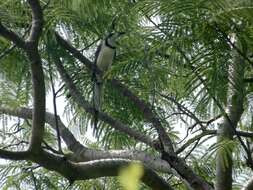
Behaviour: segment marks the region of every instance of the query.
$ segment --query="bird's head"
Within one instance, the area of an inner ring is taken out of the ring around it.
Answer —
[[[125,32],[112,32],[114,33],[110,33],[105,39],[107,43],[108,44],[113,47],[116,47],[117,42],[121,36],[125,34]]]

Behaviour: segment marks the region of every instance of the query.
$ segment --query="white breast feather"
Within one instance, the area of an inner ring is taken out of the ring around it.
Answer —
[[[113,61],[114,56],[115,52],[115,49],[112,49],[106,46],[105,45],[102,49],[101,47],[101,51],[98,56],[97,61],[97,66],[102,72],[106,72],[110,67]]]

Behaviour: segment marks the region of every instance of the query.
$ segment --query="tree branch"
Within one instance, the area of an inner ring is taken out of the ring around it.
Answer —
[[[1,52],[0,56],[0,60],[13,51],[17,46],[15,43],[14,45],[13,45],[7,49],[3,49],[5,50]]]
[[[0,149],[0,158],[12,160],[30,160],[40,165],[47,169],[58,172],[65,177],[71,182],[73,182],[76,180],[84,180],[93,179],[101,177],[113,176],[117,176],[121,168],[127,165],[132,161],[123,159],[107,160],[100,160],[82,163],[73,163],[68,161],[62,157],[54,155],[44,151],[41,151],[40,154],[34,154],[30,151],[16,152],[8,151]],[[148,168],[144,166],[144,175],[141,179],[144,183],[150,187],[155,190],[158,189],[164,189],[173,190],[173,188],[168,184],[154,172]]]
[[[212,130],[206,130],[204,131],[198,135],[195,136],[190,139],[185,143],[178,149],[176,151],[177,155],[178,154],[182,152],[188,147],[196,141],[198,141],[203,137],[207,136],[208,135],[216,135],[217,133],[217,131],[216,130],[210,131]]]
[[[65,155],[71,160],[77,162],[81,162],[94,160],[105,159],[116,159],[114,158],[121,159],[138,160],[140,161],[147,166],[148,166],[154,170],[161,172],[169,173],[173,173],[173,172],[170,166],[167,162],[156,156],[153,156],[141,151],[117,150],[108,151],[96,150],[88,148],[79,143],[65,125],[64,125],[59,117],[57,117],[58,121],[58,126],[62,137],[67,146],[74,154]],[[16,116],[25,119],[32,119],[32,109],[24,108],[19,108],[13,109],[0,106],[0,113],[9,114],[7,115]],[[55,115],[46,111],[46,122],[56,130]]]
[[[31,9],[32,13],[32,24],[30,34],[26,42],[21,39],[18,35],[11,31],[7,29],[0,23],[0,34],[7,39],[11,41],[16,45],[21,48],[25,51],[31,63],[32,82],[33,94],[33,116],[32,131],[31,136],[30,145],[29,149],[36,151],[39,151],[41,147],[41,143],[43,138],[44,129],[45,113],[45,89],[43,69],[42,67],[41,60],[38,50],[38,42],[42,32],[43,22],[43,15],[39,0],[28,0],[28,3]]]
[[[17,34],[12,31],[7,29],[7,28],[3,26],[1,22],[0,23],[0,35],[9,40],[15,44],[20,48],[24,49],[26,48],[26,44],[24,40],[17,35]]]
[[[244,93],[245,89],[244,87],[243,80],[245,72],[245,68],[246,64],[245,61],[238,52],[233,45],[232,57],[233,55],[233,62],[229,65],[228,70],[228,83],[226,107],[227,112],[226,110],[227,118],[225,114],[223,120],[220,124],[217,133],[217,143],[223,143],[227,141],[232,141],[235,134],[239,141],[245,150],[247,154],[248,158],[251,158],[252,162],[251,154],[248,150],[248,147],[244,143],[240,136],[236,134],[236,128],[239,122],[244,110],[243,106],[244,100]],[[233,177],[232,179],[233,161],[233,151],[231,150],[229,145],[224,144],[222,149],[217,150],[216,163],[216,179],[215,188],[218,190],[228,189],[232,189]],[[224,156],[226,160],[226,164],[224,168]],[[238,46],[240,42],[236,39]],[[226,151],[226,154],[223,153]]]
[[[29,154],[31,154],[27,151],[23,151],[17,152],[9,151],[1,149],[0,150],[0,158],[12,160],[18,161],[16,160],[24,160],[29,158]]]
[[[244,77],[243,82],[248,83],[252,83],[253,82],[253,78],[245,78]]]
[[[53,97],[53,105],[54,111],[55,123],[55,127],[57,136],[58,148],[59,152],[63,152],[62,150],[61,141],[59,128],[58,123],[57,104],[56,106],[57,102],[56,104],[57,93],[56,93],[53,79],[52,72],[51,63],[49,63],[49,73],[51,86]]]
[[[58,115],[58,122],[60,133],[63,139],[70,150],[74,152],[81,150],[84,150],[85,147],[78,142],[73,135],[63,123],[59,117]],[[25,119],[32,119],[32,117],[33,109],[25,108],[16,108],[16,109],[5,107],[0,106],[0,113],[9,115],[14,116]],[[56,129],[55,117],[54,114],[47,112],[46,111],[45,119],[47,123],[55,129]]]
[[[38,41],[42,31],[43,18],[43,14],[38,0],[28,0],[28,2],[32,11],[32,25],[30,35],[27,41],[27,45],[26,52],[31,63],[32,82],[33,96],[33,110],[32,131],[31,136],[30,145],[29,149],[36,151],[40,151],[43,138],[45,118],[45,87],[43,70],[40,56],[38,50]]]
[[[152,124],[156,130],[158,134],[164,149],[167,152],[174,152],[172,142],[161,123],[159,118],[154,114],[151,108],[152,106],[148,103],[145,102],[138,97],[128,89],[125,85],[121,83],[117,80],[113,79],[112,81],[111,79],[111,84],[123,94],[121,95],[123,95],[133,102],[139,110],[143,113],[145,120],[146,120]]]
[[[123,159],[107,160],[101,160],[93,161],[82,163],[75,163],[67,161],[61,157],[53,155],[43,151],[40,156],[34,156],[31,160],[46,168],[50,170],[56,171],[67,178],[72,184],[76,180],[84,180],[93,179],[101,177],[117,176],[120,169],[125,166],[129,164],[131,161]],[[165,189],[172,190],[172,187],[168,184],[154,172],[148,168],[144,167],[144,175],[141,180],[147,185],[154,190],[159,189]]]
[[[27,0],[28,4],[29,4],[32,11],[32,26],[30,32],[30,34],[27,40],[28,42],[33,44],[33,45],[37,47],[39,39],[41,35],[43,26],[43,14],[42,9],[38,0]]]
[[[141,162],[146,166],[152,169],[153,170],[164,173],[171,173],[179,177],[176,172],[172,169],[168,163],[160,158],[160,157],[147,154],[145,152],[136,150],[132,151],[128,150],[107,150],[109,151],[98,150],[86,148],[85,150],[80,150],[80,152],[76,152],[74,153],[73,158],[78,162],[89,161],[105,159],[123,159],[132,160],[137,160]]]

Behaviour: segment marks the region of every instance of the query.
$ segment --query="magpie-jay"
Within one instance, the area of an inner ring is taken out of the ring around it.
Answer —
[[[104,83],[106,73],[109,71],[114,59],[116,51],[116,43],[120,36],[121,36],[125,33],[123,32],[114,32],[116,33],[111,33],[104,38],[99,45],[95,54],[94,70],[93,75],[94,82],[93,99],[93,105],[95,110],[94,123],[94,127],[97,128],[98,116],[98,112],[101,111],[102,104],[103,98],[103,81]]]

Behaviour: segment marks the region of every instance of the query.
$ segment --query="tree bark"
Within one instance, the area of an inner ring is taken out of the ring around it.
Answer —
[[[244,84],[243,86],[244,70],[245,65],[244,60],[236,51],[233,51],[233,62],[229,65],[228,76],[229,83],[227,93],[227,104],[226,109],[227,115],[223,117],[223,122],[219,126],[217,133],[217,143],[223,147],[219,148],[217,152],[216,163],[216,181],[215,190],[232,190],[232,169],[233,165],[232,158],[232,150],[231,144],[226,142],[232,141],[235,134],[235,130],[243,112]]]
[[[146,153],[142,151],[132,150],[134,151],[128,150],[107,150],[107,151],[88,148],[84,146],[80,143],[63,123],[58,115],[58,125],[60,132],[62,138],[66,144],[69,150],[74,153],[66,155],[68,159],[74,162],[82,162],[95,160],[106,159],[118,159],[137,160],[141,161],[145,165],[154,170],[158,172],[169,173],[173,173],[173,171],[168,163],[160,158],[161,157],[151,155]],[[19,108],[13,109],[0,106],[0,114],[2,113],[21,118],[26,119],[32,119],[32,109],[26,108]],[[52,128],[56,129],[54,114],[46,112],[46,121]]]

